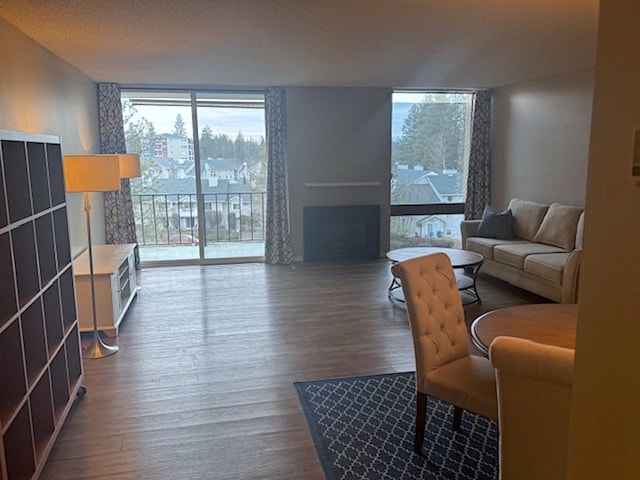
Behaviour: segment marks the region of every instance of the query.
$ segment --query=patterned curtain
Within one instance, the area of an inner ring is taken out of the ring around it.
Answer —
[[[485,205],[490,202],[490,136],[492,92],[488,90],[476,91],[472,112],[471,142],[467,183],[467,189],[465,209],[465,219],[480,219]]]
[[[120,90],[118,84],[108,83],[99,83],[98,87],[100,148],[101,153],[109,154],[120,153],[126,153],[125,139]],[[136,232],[129,179],[121,179],[121,191],[111,192],[104,192],[105,223],[106,229],[106,239],[108,244],[137,243]],[[137,246],[135,250],[136,266],[139,269],[139,256]]]
[[[272,264],[288,264],[293,262],[293,251],[290,238],[286,169],[286,93],[284,88],[278,87],[268,87],[265,92],[265,110],[267,153],[267,202],[266,223],[265,256],[266,262]]]

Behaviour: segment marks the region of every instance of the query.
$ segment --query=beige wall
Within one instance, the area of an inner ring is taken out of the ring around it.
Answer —
[[[583,206],[585,201],[588,151],[593,91],[594,70],[588,69],[558,76],[538,79],[515,85],[495,89],[492,117],[492,202],[498,208],[502,208],[514,197],[549,203],[554,201]]]
[[[99,147],[96,84],[85,75],[36,43],[9,24],[0,19],[0,63],[2,70],[0,77],[0,129],[49,134],[61,137],[62,154],[95,153]],[[86,244],[82,194],[69,194],[67,198],[69,221],[73,255],[77,254]],[[92,235],[95,243],[104,243],[105,234],[102,196],[93,194],[92,225]]]
[[[349,88],[289,87],[287,91],[287,153],[292,242],[296,259],[301,261],[303,253],[303,235],[302,214],[304,206],[323,205],[353,205],[376,204],[381,205],[381,227],[380,248],[383,253],[389,248],[389,221],[391,145],[391,88]],[[379,186],[338,187],[332,188],[309,188],[304,184],[315,182],[380,182]]]
[[[381,252],[387,251],[389,242],[388,210],[389,196],[391,88],[347,88],[289,87],[288,91],[288,154],[292,237],[295,257],[302,258],[302,207],[308,205],[364,204],[373,203],[382,205]],[[593,71],[587,70],[558,77],[536,80],[495,90],[492,176],[494,204],[501,206],[514,196],[536,200],[584,204],[586,183],[586,162],[593,82]],[[61,135],[63,153],[92,153],[98,151],[97,98],[95,83],[76,69],[49,52],[0,19],[0,61],[4,67],[0,79],[0,128]],[[80,194],[69,194],[69,210],[73,249],[76,253],[86,243]],[[93,195],[92,232],[96,243],[104,243],[104,225],[101,196]],[[307,188],[304,182],[332,182],[380,181],[380,187]]]
[[[636,0],[601,0],[594,102],[589,160],[584,249],[581,278],[576,359],[573,392],[568,477],[572,480],[635,480],[640,478],[640,347],[640,185],[630,177],[632,161],[634,132],[640,127],[640,63],[637,58],[640,47],[640,3]]]

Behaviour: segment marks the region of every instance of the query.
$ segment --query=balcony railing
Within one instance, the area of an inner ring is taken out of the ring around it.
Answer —
[[[223,242],[235,242],[264,241],[266,202],[266,192],[203,194],[204,211],[202,217],[204,221],[204,239],[199,239],[197,195],[193,193],[161,194],[133,194],[132,198],[138,243],[142,246],[173,245],[197,245],[203,240],[205,245]]]

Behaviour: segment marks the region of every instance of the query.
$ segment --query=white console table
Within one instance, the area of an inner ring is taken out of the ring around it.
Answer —
[[[135,244],[121,244],[119,245],[97,245],[92,247],[94,270],[97,321],[98,329],[110,336],[117,336],[120,324],[137,292],[137,287],[134,254]],[[81,333],[93,331],[89,261],[88,251],[85,251],[73,261],[73,265],[76,288],[79,324]]]

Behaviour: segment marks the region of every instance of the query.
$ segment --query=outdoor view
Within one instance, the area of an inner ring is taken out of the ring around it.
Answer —
[[[142,176],[131,181],[133,206],[141,258],[144,262],[253,257],[263,256],[266,201],[266,155],[263,94],[251,93],[125,91],[122,95],[123,117],[128,151],[141,153]],[[473,94],[454,92],[394,92],[392,121],[391,248],[422,246],[460,247],[461,204],[465,201],[466,172],[469,150],[470,113]],[[459,204],[444,211],[433,207],[443,204]]]
[[[128,151],[140,152],[143,176],[131,181],[133,206],[142,261],[178,260],[208,258],[261,257],[264,251],[264,231],[266,172],[266,152],[264,128],[264,95],[241,93],[227,94],[195,93],[193,103],[190,92],[129,92],[122,94],[123,117]],[[194,129],[192,107],[194,111],[198,129]]]
[[[416,246],[460,247],[460,222],[463,218],[461,206],[455,213],[438,214],[432,205],[462,203],[465,199],[466,172],[468,163],[470,136],[470,115],[473,93],[393,92],[392,132],[392,168],[391,203],[402,213],[391,218],[391,249]],[[401,206],[422,206],[418,208],[419,215],[403,215]]]

